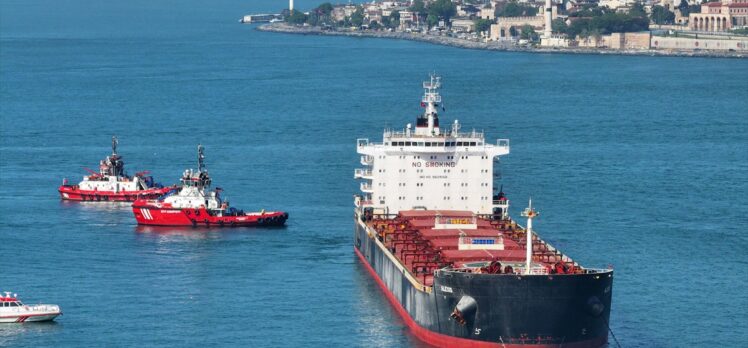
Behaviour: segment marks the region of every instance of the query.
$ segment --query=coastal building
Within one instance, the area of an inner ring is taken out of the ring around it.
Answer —
[[[452,31],[457,32],[474,32],[475,30],[475,23],[473,20],[467,19],[452,19],[451,21],[451,25]]]
[[[631,7],[636,1],[634,0],[600,0],[599,5],[599,7],[607,7],[611,9],[616,10],[620,8],[624,8],[627,9]]]
[[[481,8],[479,15],[481,19],[494,20],[495,18],[495,8],[488,6]]]
[[[702,4],[700,13],[691,13],[689,16],[689,29],[696,31],[719,32],[727,31],[735,27],[739,27],[748,26],[748,0],[730,0],[721,2],[714,2]]]
[[[416,15],[411,11],[407,10],[405,11],[401,11],[400,14],[400,28],[402,29],[407,28],[411,26],[415,23],[417,22]]]
[[[357,7],[354,5],[350,4],[346,5],[333,7],[332,16],[335,21],[338,22],[343,21],[347,18],[345,17],[349,17],[356,11]]]

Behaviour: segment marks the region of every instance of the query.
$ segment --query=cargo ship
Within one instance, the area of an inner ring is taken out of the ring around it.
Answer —
[[[158,199],[138,199],[131,205],[138,225],[169,226],[238,227],[243,226],[282,226],[288,218],[288,212],[274,211],[245,212],[230,206],[228,200],[221,197],[222,189],[217,187],[210,191],[212,180],[204,164],[204,150],[202,145],[198,145],[197,170],[188,169],[184,171],[181,179],[182,187],[177,191],[163,196]]]
[[[58,190],[62,200],[108,202],[131,202],[141,198],[157,198],[177,188],[175,187],[165,187],[155,182],[152,176],[146,171],[139,172],[132,176],[127,175],[122,156],[117,153],[118,137],[112,137],[112,154],[100,161],[98,172],[85,168],[90,174],[83,177],[82,181],[77,184],[69,184],[65,178]]]
[[[363,168],[354,170],[354,178],[362,180],[359,194],[354,195],[354,251],[414,335],[426,343],[440,347],[599,347],[607,346],[612,293],[613,269],[584,267],[540,237],[532,228],[532,222],[538,215],[531,202],[521,215],[527,219],[524,226],[509,216],[509,201],[494,172],[494,165],[510,151],[509,139],[501,139],[491,142],[479,131],[463,131],[457,119],[448,127],[440,128],[438,114],[442,101],[439,91],[441,84],[440,77],[433,76],[423,84],[424,94],[420,103],[425,112],[417,118],[415,128],[409,123],[404,130],[384,130],[383,143],[373,143],[366,139],[357,139],[357,148]]]

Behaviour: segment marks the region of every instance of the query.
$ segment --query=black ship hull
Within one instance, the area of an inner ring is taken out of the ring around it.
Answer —
[[[370,237],[364,224],[356,220],[354,241],[356,253],[414,334],[423,341],[436,346],[447,347],[603,347],[608,343],[608,325],[612,292],[612,270],[601,270],[594,273],[578,274],[518,276],[514,275],[479,274],[440,270],[436,272],[432,287],[424,287],[410,275],[376,238]]]

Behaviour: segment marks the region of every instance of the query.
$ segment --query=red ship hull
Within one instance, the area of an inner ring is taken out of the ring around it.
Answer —
[[[284,212],[261,212],[244,214],[228,215],[217,215],[213,214],[203,207],[195,209],[185,208],[177,208],[165,207],[145,201],[136,201],[132,206],[134,215],[139,225],[163,226],[183,226],[230,227],[267,226],[281,226],[285,224],[288,214]]]
[[[117,192],[111,191],[85,190],[81,190],[75,185],[63,185],[58,188],[58,192],[63,200],[80,201],[98,201],[121,202],[133,202],[139,199],[155,199],[175,189],[174,187],[158,188],[153,188],[145,190],[131,191],[121,191]]]

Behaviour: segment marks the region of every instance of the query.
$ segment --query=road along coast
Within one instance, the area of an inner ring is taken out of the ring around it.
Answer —
[[[507,41],[492,41],[486,42],[469,40],[446,36],[417,33],[364,30],[351,30],[329,29],[313,26],[299,26],[278,22],[258,26],[256,29],[261,31],[308,35],[321,35],[382,38],[418,41],[461,48],[505,51],[548,53],[587,54],[630,55],[663,56],[694,57],[735,58],[748,58],[748,54],[744,52],[693,50],[669,50],[661,49],[657,50],[633,49],[620,50],[599,48],[552,48],[519,46]]]

